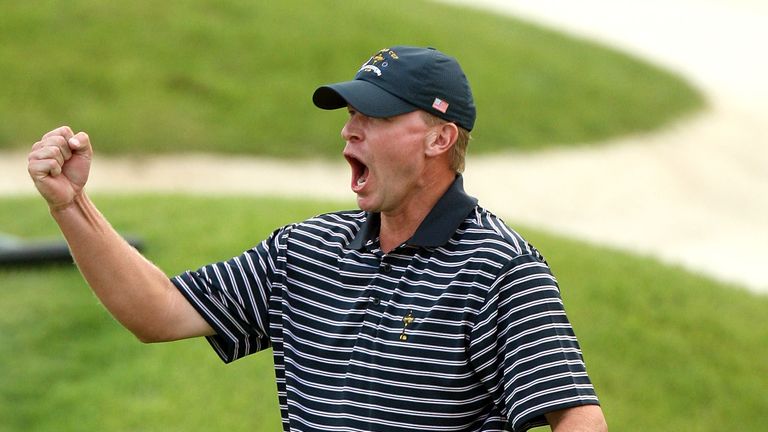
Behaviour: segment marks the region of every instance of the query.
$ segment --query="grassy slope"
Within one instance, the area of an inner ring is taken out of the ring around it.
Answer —
[[[659,264],[652,260],[570,241],[527,229],[523,233],[545,253],[561,283],[564,298],[613,431],[761,431],[768,422],[768,401],[764,398],[768,382],[768,322],[765,315],[768,299]],[[201,431],[206,430],[277,431],[277,410],[268,352],[224,366],[202,340],[151,346],[141,345],[115,323],[91,295],[73,268],[0,269],[0,363],[4,368],[0,386],[0,431]],[[170,274],[239,253],[280,224],[299,220],[315,213],[338,208],[339,204],[256,199],[212,199],[162,196],[96,200],[120,231],[139,234],[148,242],[147,254]],[[41,201],[30,199],[0,199],[0,225],[5,232],[27,236],[51,235],[57,233]]]
[[[703,104],[699,96],[678,78],[618,53],[554,34],[515,20],[418,1],[367,2],[317,1],[250,2],[242,0],[226,0],[212,4],[203,0],[155,2],[112,2],[77,0],[64,3],[50,1],[6,3],[0,16],[0,119],[0,147],[25,148],[47,130],[64,123],[90,131],[100,151],[132,153],[178,151],[207,151],[285,156],[336,156],[340,146],[338,133],[345,114],[321,112],[310,103],[310,96],[317,84],[350,79],[358,67],[375,50],[396,43],[435,46],[461,59],[474,88],[479,111],[473,152],[537,148],[543,145],[590,142],[621,134],[653,129]]]

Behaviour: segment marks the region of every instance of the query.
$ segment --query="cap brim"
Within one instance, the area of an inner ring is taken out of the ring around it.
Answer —
[[[362,80],[352,80],[319,87],[313,94],[313,101],[316,106],[322,109],[330,110],[342,108],[350,105],[366,116],[378,118],[395,116],[417,110],[417,107],[369,82]]]

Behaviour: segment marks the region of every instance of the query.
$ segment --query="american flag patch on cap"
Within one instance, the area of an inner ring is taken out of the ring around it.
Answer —
[[[439,98],[435,98],[432,107],[437,110],[445,114],[449,106],[449,104],[445,101]]]

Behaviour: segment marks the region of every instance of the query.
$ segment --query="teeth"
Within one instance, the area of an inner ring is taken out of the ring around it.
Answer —
[[[366,183],[369,172],[366,166],[363,171],[358,178],[356,182],[357,186],[361,186]]]

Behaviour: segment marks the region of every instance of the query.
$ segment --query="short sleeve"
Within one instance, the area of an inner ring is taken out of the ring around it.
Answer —
[[[206,338],[223,361],[227,363],[269,347],[269,302],[273,285],[280,280],[281,270],[284,236],[287,235],[288,227],[284,227],[274,232],[257,246],[230,260],[204,266],[196,271],[187,271],[171,279],[174,284],[217,333]]]
[[[502,415],[507,419],[506,428],[516,432],[547,424],[544,413],[575,406],[599,403],[587,374],[581,351],[564,309],[557,283],[545,261],[538,254],[518,256],[503,268],[491,289],[470,333],[469,349],[470,361],[481,380],[491,394]]]

